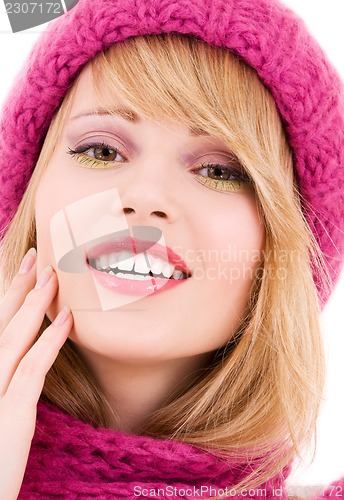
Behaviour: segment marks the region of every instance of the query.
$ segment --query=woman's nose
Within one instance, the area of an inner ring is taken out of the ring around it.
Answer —
[[[158,210],[153,210],[150,215],[158,217],[164,219],[168,219],[168,214],[165,212]],[[134,214],[136,214],[137,213],[135,209],[131,207],[123,207],[123,211],[125,215]],[[137,208],[138,210],[138,207]]]
[[[174,167],[155,163],[155,165],[144,166],[131,169],[130,176],[126,177],[125,182],[119,189],[122,207],[122,212],[131,219],[132,223],[139,224],[151,224],[155,221],[164,221],[168,223],[172,223],[179,219],[182,213],[180,193],[172,188],[172,179],[171,170]]]

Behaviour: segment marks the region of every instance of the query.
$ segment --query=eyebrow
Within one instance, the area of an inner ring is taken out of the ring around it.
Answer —
[[[70,118],[70,122],[82,117],[95,116],[109,116],[116,115],[121,117],[130,122],[135,123],[140,121],[138,114],[133,111],[129,108],[123,107],[118,107],[109,109],[99,108],[94,110],[81,113]]]
[[[96,116],[118,116],[132,123],[137,123],[141,121],[141,120],[138,114],[129,108],[123,107],[116,107],[108,109],[100,108],[91,111],[87,111],[76,115],[70,118],[68,121],[71,122],[78,119],[83,117]],[[200,136],[208,136],[209,134],[201,128],[195,127],[189,127],[190,135],[197,137]]]
[[[189,128],[191,136],[197,136],[195,137],[202,136],[209,136],[210,134],[204,130],[200,128],[196,127],[191,127]]]

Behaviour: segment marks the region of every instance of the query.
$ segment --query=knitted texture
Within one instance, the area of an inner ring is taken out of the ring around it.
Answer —
[[[224,498],[278,499],[287,500],[286,480],[290,471],[289,466],[273,479],[251,490],[236,491],[230,487],[255,468],[252,464],[237,466],[230,462],[221,460],[214,455],[193,446],[176,441],[124,434],[110,429],[95,428],[63,412],[54,406],[41,402],[38,406],[37,425],[24,478],[18,500],[28,500],[56,498],[70,500],[88,499],[111,500],[147,498],[163,499],[168,498],[173,500],[214,497],[216,493],[227,487],[228,494]],[[344,477],[327,488],[314,488],[318,492],[315,500],[332,497],[342,497],[344,493]]]
[[[146,498],[169,498],[173,500],[184,498],[205,498],[216,489],[228,487],[254,469],[249,465],[238,467],[196,447],[175,441],[125,434],[109,429],[97,429],[70,416],[51,405],[40,403],[38,407],[38,414],[36,430],[22,487],[18,499],[22,500],[60,498],[71,500],[92,498],[112,500]],[[282,500],[287,498],[284,486],[285,477],[289,471],[289,466],[282,473],[256,489],[256,496],[252,490],[251,499],[274,498],[277,489]],[[248,498],[239,494],[230,498]],[[152,494],[145,494],[148,489]]]
[[[293,13],[275,0],[146,0],[80,0],[74,8],[53,22],[34,48],[26,65],[18,77],[3,110],[0,126],[0,227],[5,230],[14,213],[29,180],[52,117],[72,83],[85,64],[98,53],[113,44],[132,36],[175,32],[195,36],[213,45],[228,48],[256,69],[262,81],[270,89],[281,115],[291,149],[305,216],[323,252],[333,284],[337,279],[342,263],[344,251],[344,113],[343,88],[339,78],[317,44],[309,35],[302,21]],[[328,297],[328,291],[322,290],[319,281],[315,275],[320,297],[324,303]]]

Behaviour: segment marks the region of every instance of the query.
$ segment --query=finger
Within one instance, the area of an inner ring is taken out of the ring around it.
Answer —
[[[56,295],[57,289],[57,276],[49,265],[40,276],[34,289],[30,291],[21,307],[12,319],[0,339],[0,397],[4,394],[17,367],[23,357],[31,347],[42,324],[47,309]]]
[[[36,250],[32,247],[26,254],[23,259],[18,272],[14,278],[8,290],[0,303],[0,336],[23,303],[27,294],[33,287],[35,283],[36,259]]]
[[[14,374],[2,401],[9,404],[13,410],[21,408],[25,411],[30,411],[30,409],[35,409],[42,390],[46,374],[51,367],[68,336],[72,327],[73,319],[70,309],[66,306],[59,314],[54,321],[44,332],[22,359],[19,364]]]
[[[2,466],[0,472],[1,491],[5,498],[17,498],[24,474],[35,426],[37,404],[43,385],[46,374],[56,358],[59,351],[69,334],[73,321],[68,308],[61,311],[53,324],[47,329],[21,362],[6,394],[0,402],[0,462]]]

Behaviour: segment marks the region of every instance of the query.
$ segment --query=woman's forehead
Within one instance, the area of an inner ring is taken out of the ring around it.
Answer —
[[[110,94],[106,86],[101,84],[97,83],[97,90],[95,86],[91,67],[87,65],[81,73],[78,79],[73,97],[70,111],[67,118],[68,123],[75,122],[80,119],[95,118],[113,116],[119,117],[131,123],[138,123],[143,119],[142,115],[131,107],[112,90]],[[191,136],[209,136],[208,132],[194,125],[190,125],[188,129]],[[156,121],[170,123],[174,121],[162,116],[160,120],[154,119]]]

